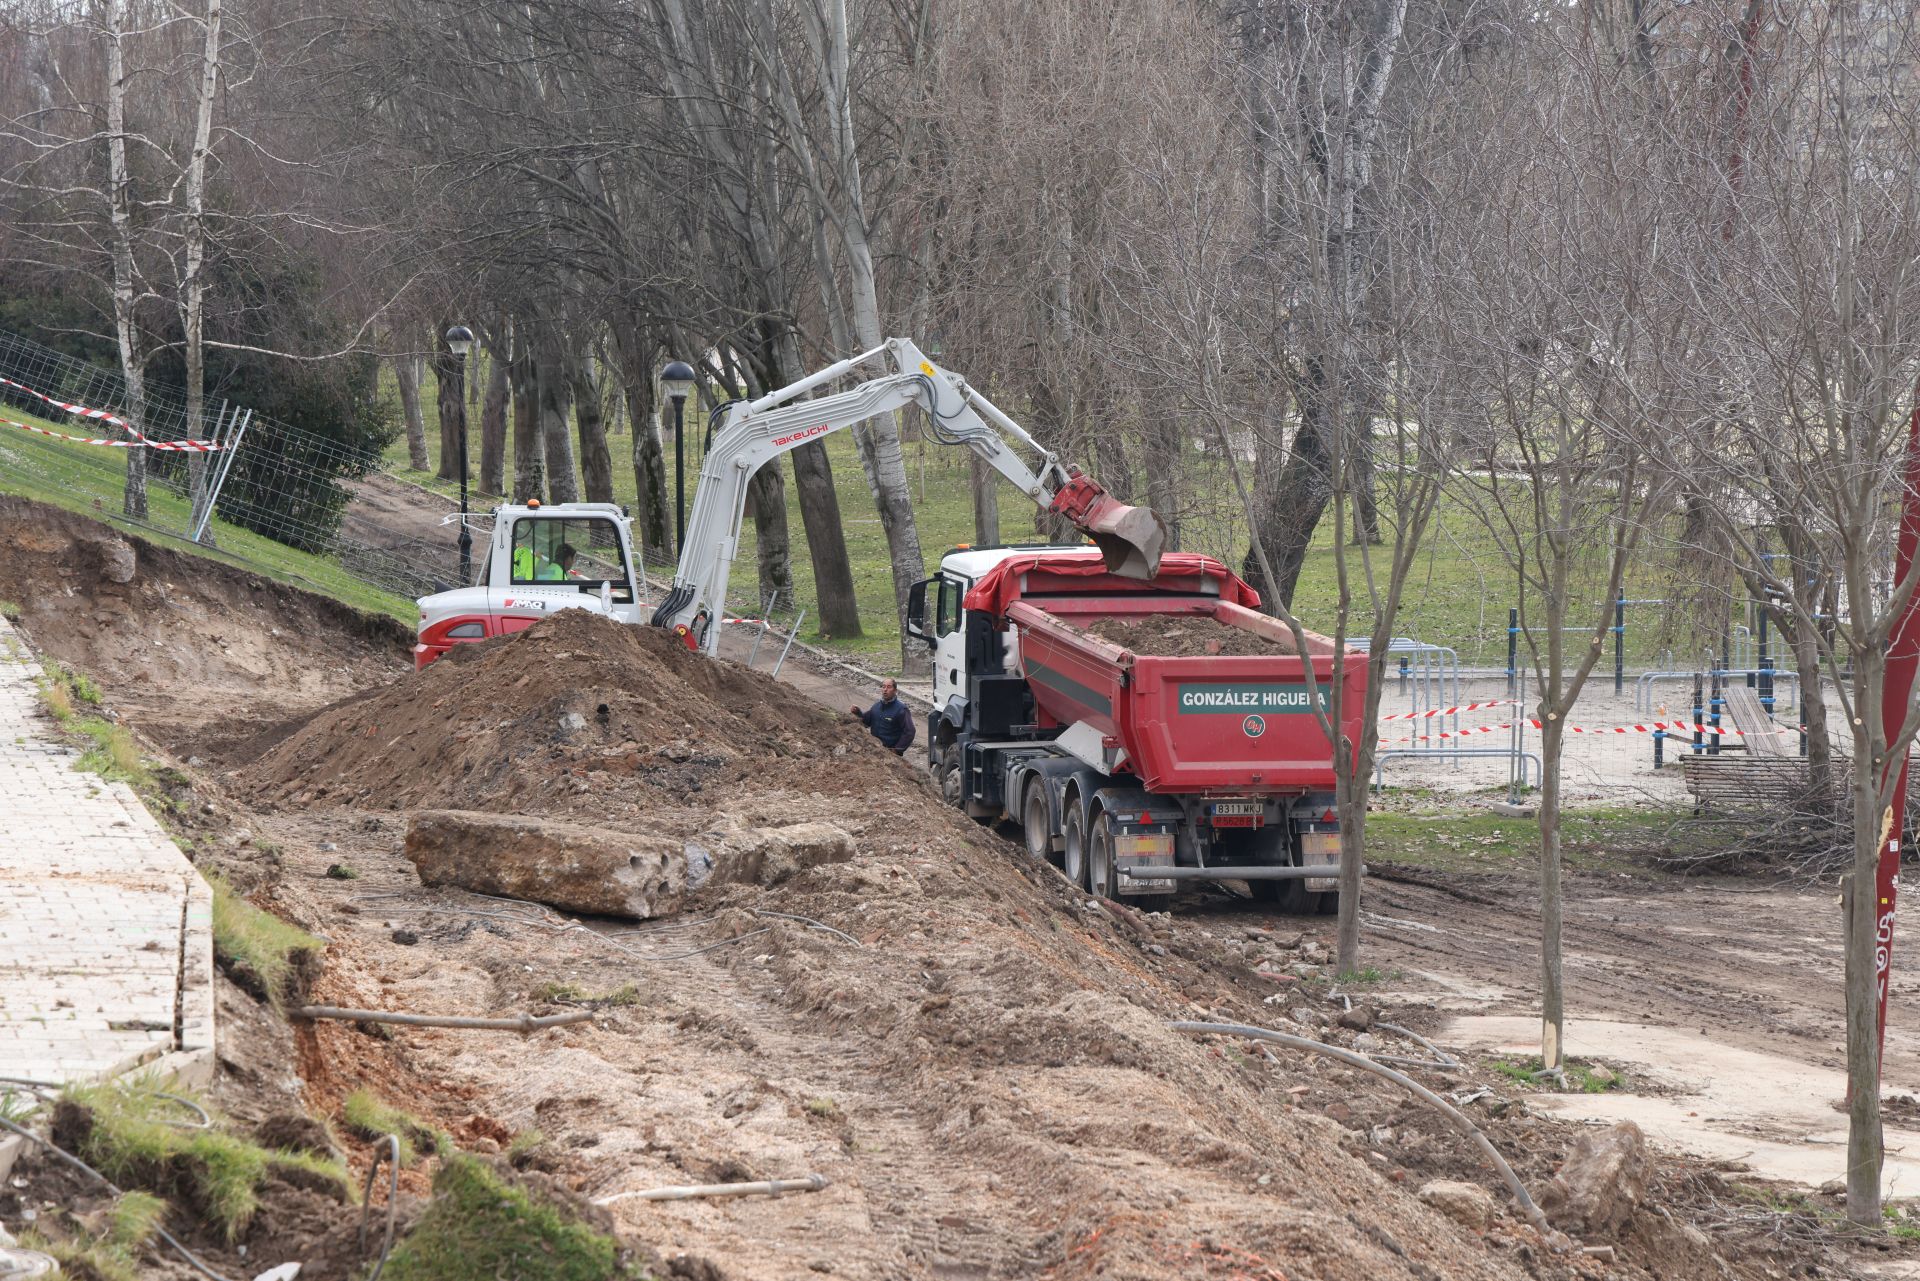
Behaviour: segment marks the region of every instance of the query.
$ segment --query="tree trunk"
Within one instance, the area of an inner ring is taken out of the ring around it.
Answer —
[[[1179,484],[1182,456],[1181,426],[1171,411],[1155,413],[1146,433],[1147,497],[1149,505],[1166,523],[1168,532],[1167,551],[1181,550],[1181,521]]]
[[[664,560],[678,554],[674,543],[668,479],[655,392],[654,370],[660,348],[649,332],[636,323],[613,325],[614,348],[618,361],[632,429],[631,463],[635,479],[636,507],[634,526],[643,548]]]
[[[1551,1070],[1563,1065],[1565,1020],[1562,960],[1563,911],[1561,821],[1561,772],[1564,731],[1562,717],[1551,710],[1555,705],[1542,699],[1541,786],[1538,819],[1540,834],[1541,933],[1542,1069]]]
[[[1854,653],[1853,704],[1864,723],[1857,736],[1850,778],[1853,866],[1845,885],[1845,992],[1848,1102],[1847,1216],[1857,1224],[1879,1227],[1882,1222],[1882,1176],[1884,1156],[1880,1094],[1881,1080],[1877,953],[1890,940],[1891,910],[1884,911],[1877,897],[1879,859],[1886,836],[1899,833],[1889,825],[1904,818],[1887,812],[1880,799],[1880,780],[1889,755],[1888,742],[1902,727],[1883,724],[1882,701],[1886,662],[1884,648]],[[1848,574],[1851,598],[1868,600],[1864,573]]]
[[[794,596],[784,474],[776,459],[757,470],[749,485],[749,494],[755,520],[758,594],[756,610],[770,600],[791,603]]]
[[[408,448],[409,468],[425,473],[432,465],[429,453],[420,396],[422,369],[421,359],[415,354],[409,352],[396,355],[392,361],[402,410]]]
[[[429,362],[440,385],[436,403],[439,414],[438,438],[439,456],[436,472],[436,478],[457,482],[460,478],[459,469],[460,429],[464,424],[463,398],[456,394],[453,400],[449,401],[446,384],[450,374],[452,356],[439,336],[452,326],[443,323],[435,326],[428,336],[428,351],[432,353]]]
[[[507,361],[503,350],[491,349],[489,353],[487,387],[481,417],[482,437],[478,487],[482,492],[491,495],[505,495],[504,471],[510,392]]]
[[[612,464],[605,430],[600,389],[589,358],[576,354],[567,363],[567,372],[574,400],[576,425],[579,439],[579,455],[585,501],[608,503],[614,502]]]
[[[1275,602],[1290,606],[1304,561],[1332,493],[1332,461],[1326,437],[1329,427],[1322,365],[1313,361],[1307,370],[1310,390],[1301,397],[1301,423],[1287,459],[1264,496],[1261,523],[1251,534],[1265,546],[1278,583],[1266,583],[1257,558],[1249,553],[1243,564],[1243,575],[1261,594],[1264,606],[1271,611]]]
[[[1000,543],[1000,520],[997,485],[999,474],[978,455],[968,449],[970,480],[976,546],[994,546]]]
[[[126,403],[122,411],[137,436],[146,424],[144,385],[144,358],[140,349],[135,313],[136,282],[132,238],[132,191],[126,148],[125,102],[127,76],[124,53],[126,10],[125,0],[104,0],[108,37],[108,109],[109,205],[112,234],[112,292],[118,353],[126,391]],[[143,521],[148,515],[146,450],[136,446],[125,450],[126,460],[123,514]]]
[[[797,496],[815,577],[815,616],[818,633],[825,638],[848,639],[863,636],[841,514],[829,458],[822,442],[812,440],[791,451]],[[774,334],[766,347],[768,363],[772,366],[769,376],[776,385],[787,385],[804,376],[797,341],[791,329]]]
[[[571,406],[571,390],[567,379],[560,335],[552,325],[542,325],[534,338],[535,394],[550,501],[555,504],[576,502],[579,496],[575,461],[568,419]]]
[[[464,390],[464,360],[450,351],[435,352],[431,365],[437,384],[437,407],[441,422],[442,460],[440,475],[459,484],[467,479],[470,471],[470,460],[466,457],[467,429]]]
[[[546,498],[546,474],[537,400],[535,369],[525,326],[516,326],[509,375],[512,395],[514,467],[513,503],[520,504]]]
[[[186,386],[186,436],[195,439],[207,438],[205,414],[204,324],[206,235],[205,214],[205,180],[220,62],[220,44],[223,8],[221,0],[206,0],[200,84],[196,95],[195,132],[182,192],[187,208],[187,232],[184,250],[183,294],[184,355]],[[190,508],[196,529],[207,502],[209,454],[189,453],[188,462]],[[202,541],[211,541],[211,523]]]

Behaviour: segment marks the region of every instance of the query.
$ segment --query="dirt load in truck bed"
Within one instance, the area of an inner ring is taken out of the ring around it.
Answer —
[[[1171,657],[1220,655],[1241,656],[1270,656],[1293,653],[1292,648],[1246,629],[1225,624],[1209,616],[1169,614],[1103,618],[1084,628],[1090,634],[1140,655]]]

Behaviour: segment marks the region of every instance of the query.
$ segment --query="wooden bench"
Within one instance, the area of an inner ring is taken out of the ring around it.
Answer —
[[[1679,758],[1683,777],[1699,811],[1726,813],[1786,812],[1800,804],[1807,787],[1806,762],[1796,756],[1771,756],[1752,752],[1714,756],[1687,751]]]

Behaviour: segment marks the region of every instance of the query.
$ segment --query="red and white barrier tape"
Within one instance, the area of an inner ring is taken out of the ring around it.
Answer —
[[[195,439],[162,442],[150,440],[127,420],[108,411],[59,400],[11,379],[0,377],[0,385],[20,391],[66,413],[120,427],[135,438],[130,442],[93,438],[81,438],[0,417],[0,423],[70,442],[97,446],[126,448],[138,446],[170,451],[199,452],[213,452],[223,447],[212,441]]]
[[[1762,737],[1799,732],[1789,727],[1777,727],[1767,730],[1745,731],[1725,726],[1715,726],[1691,722],[1657,722],[1606,727],[1565,726],[1566,733],[1589,735],[1652,733],[1679,734],[1699,733],[1708,736]],[[1465,737],[1504,730],[1512,730],[1515,721],[1441,733],[1379,740],[1383,743],[1425,742]],[[1529,718],[1519,722],[1522,726],[1536,730],[1544,728],[1541,721]]]
[[[0,423],[34,433],[72,443],[113,448],[148,448],[157,450],[206,453],[215,452],[225,447],[212,442],[195,440],[155,441],[143,437],[128,441],[76,437],[46,428],[0,417]]]
[[[1416,719],[1421,719],[1465,713],[1488,708],[1518,706],[1518,702],[1514,700],[1492,700],[1472,703],[1425,711],[1393,714],[1380,717],[1382,722]]]

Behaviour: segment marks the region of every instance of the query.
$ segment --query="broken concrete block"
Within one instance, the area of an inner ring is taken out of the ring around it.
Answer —
[[[1418,1191],[1419,1198],[1425,1203],[1456,1221],[1477,1231],[1486,1230],[1498,1213],[1498,1205],[1487,1191],[1476,1184],[1458,1181],[1436,1180],[1423,1185]]]
[[[828,823],[808,822],[777,828],[738,828],[721,836],[714,851],[713,881],[773,885],[815,866],[850,861],[855,851],[853,838],[841,828]]]
[[[645,919],[681,911],[688,888],[686,843],[676,838],[629,833],[533,818],[464,811],[424,811],[413,816],[403,850],[427,886],[453,885],[483,893],[528,899],[583,913]]]
[[[1645,1199],[1651,1164],[1644,1135],[1636,1124],[1624,1121],[1605,1131],[1583,1135],[1540,1197],[1541,1207],[1555,1225],[1577,1234],[1612,1236],[1624,1228]]]
[[[122,540],[115,538],[99,540],[93,544],[99,563],[99,572],[107,581],[118,584],[125,584],[133,581],[137,571],[137,560],[134,546]]]

